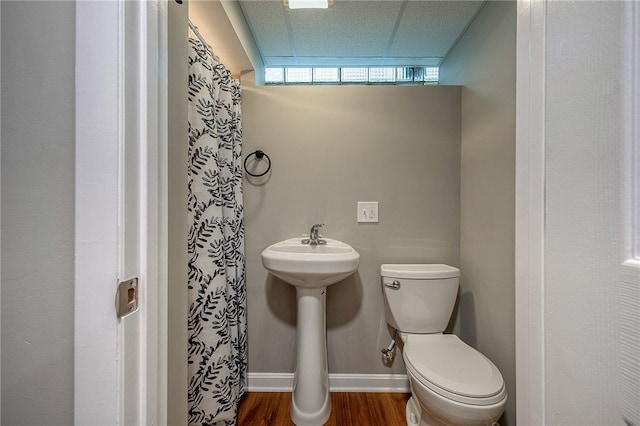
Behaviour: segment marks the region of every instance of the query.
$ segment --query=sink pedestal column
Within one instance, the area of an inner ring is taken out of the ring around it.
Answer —
[[[298,426],[321,426],[328,420],[331,410],[331,402],[329,392],[326,333],[326,287],[314,288],[308,288],[296,287],[297,303],[296,355],[297,363],[293,386],[291,416],[294,423]]]

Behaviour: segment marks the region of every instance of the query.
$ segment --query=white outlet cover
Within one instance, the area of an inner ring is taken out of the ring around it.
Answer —
[[[379,217],[378,202],[357,202],[357,222],[379,223]]]

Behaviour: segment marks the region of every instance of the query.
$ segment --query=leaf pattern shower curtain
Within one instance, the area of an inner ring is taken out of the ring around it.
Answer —
[[[188,130],[188,210],[190,227],[188,241],[188,302],[188,400],[190,425],[235,425],[238,401],[245,391],[247,356],[244,233],[242,188],[240,87],[217,57],[198,40],[189,39]]]

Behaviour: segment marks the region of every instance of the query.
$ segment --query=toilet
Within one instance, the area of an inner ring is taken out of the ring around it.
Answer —
[[[407,371],[412,395],[406,406],[407,426],[448,425],[465,426],[494,425],[504,412],[507,394],[502,375],[493,363],[482,354],[452,334],[443,334],[449,322],[457,296],[460,272],[457,268],[442,264],[382,264],[381,269],[382,285],[387,323],[397,331],[403,345],[402,352]]]

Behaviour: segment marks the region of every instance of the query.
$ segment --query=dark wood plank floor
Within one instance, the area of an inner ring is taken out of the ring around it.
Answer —
[[[332,410],[326,426],[406,426],[405,407],[410,395],[401,393],[344,393],[336,392],[331,394]],[[239,406],[238,421],[238,426],[293,426],[290,416],[291,393],[273,393],[251,392],[246,394]]]

